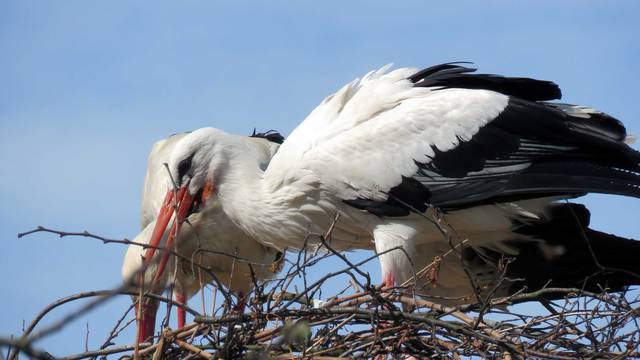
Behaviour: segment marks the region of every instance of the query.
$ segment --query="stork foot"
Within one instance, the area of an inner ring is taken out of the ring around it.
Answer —
[[[382,289],[388,289],[392,288],[396,286],[395,275],[393,272],[389,271],[384,274],[383,277],[382,285]]]
[[[397,287],[396,286],[395,276],[393,272],[388,272],[383,275],[383,281],[381,285],[382,293],[385,295],[390,295],[393,288]],[[395,310],[391,304],[385,303],[384,305],[387,310]]]
[[[392,289],[396,287],[395,274],[390,271],[383,274],[383,280],[381,286],[383,298],[384,297],[391,294]],[[383,329],[389,328],[394,326],[393,321],[380,321],[379,324],[380,328]],[[392,311],[398,310],[392,304],[388,302],[383,302],[382,306],[385,310]]]

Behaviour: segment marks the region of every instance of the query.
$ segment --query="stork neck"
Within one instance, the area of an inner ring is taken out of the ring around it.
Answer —
[[[218,195],[227,216],[248,234],[261,243],[272,244],[281,249],[284,242],[293,247],[299,247],[308,231],[307,221],[292,205],[295,195],[285,189],[275,189],[265,184],[263,167],[265,162],[256,162],[254,156],[237,156],[230,163],[224,178],[219,184]]]

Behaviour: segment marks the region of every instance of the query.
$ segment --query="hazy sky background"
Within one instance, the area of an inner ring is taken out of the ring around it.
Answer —
[[[124,246],[105,246],[94,240],[38,235],[16,240],[16,234],[39,225],[68,230],[87,230],[113,238],[134,237],[138,230],[140,194],[147,155],[152,143],[173,133],[212,125],[231,133],[248,134],[253,129],[277,129],[287,134],[326,96],[349,81],[387,63],[420,67],[451,61],[474,61],[481,71],[554,80],[563,88],[564,101],[597,107],[624,121],[631,133],[640,133],[639,95],[640,30],[637,19],[640,1],[449,2],[446,6],[424,1],[310,1],[233,2],[230,6],[211,1],[68,1],[0,1],[0,192],[1,271],[5,278],[0,303],[0,336],[15,334],[45,305],[58,298],[84,290],[109,288],[119,284]],[[98,347],[130,299],[120,298],[38,344],[57,355],[83,351],[85,323],[90,322],[90,348]],[[640,201],[602,196],[588,198],[595,228],[631,237],[640,237]],[[367,268],[378,278],[377,263]],[[74,306],[53,313],[51,320]]]

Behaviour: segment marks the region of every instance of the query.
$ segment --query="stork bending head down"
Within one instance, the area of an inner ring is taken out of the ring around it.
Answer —
[[[216,199],[206,202],[209,197],[205,191],[176,190],[164,164],[170,161],[170,156],[179,142],[186,134],[178,134],[155,144],[150,156],[143,192],[142,207],[142,230],[135,239],[134,243],[152,245],[146,249],[138,245],[129,246],[122,269],[124,280],[132,280],[138,287],[142,284],[145,292],[159,293],[172,286],[176,301],[184,303],[206,285],[216,281],[238,295],[238,309],[244,306],[244,297],[254,284],[254,278],[259,281],[273,276],[272,265],[282,254],[276,250],[263,245],[250,238],[225,215]],[[144,299],[140,313],[138,338],[142,342],[153,335],[157,302]],[[244,141],[247,147],[253,149],[253,160],[257,166],[268,162],[278,145],[261,138],[243,138],[239,141]],[[178,308],[178,327],[184,326],[185,320],[184,310]],[[170,256],[171,252],[160,249],[170,249],[178,255]],[[144,276],[137,273],[144,267]]]
[[[497,287],[497,295],[508,294],[526,287],[533,289],[546,285],[596,288],[605,282],[610,290],[620,290],[626,285],[638,283],[640,243],[589,229],[589,210],[566,201],[590,192],[640,197],[640,153],[629,147],[624,126],[611,116],[587,107],[549,102],[560,97],[560,88],[553,82],[474,73],[474,69],[455,64],[443,64],[419,71],[405,67],[391,72],[385,67],[350,83],[325,99],[292,133],[268,163],[256,163],[254,151],[240,138],[212,128],[199,129],[181,139],[170,156],[169,167],[179,188],[178,221],[194,207],[205,207],[215,199],[221,207],[221,213],[254,239],[276,248],[301,248],[309,234],[322,234],[332,223],[337,213],[341,215],[333,227],[332,244],[336,249],[371,248],[373,240],[380,257],[384,282],[388,287],[410,280],[416,272],[453,247],[458,256],[441,260],[438,279],[415,279],[418,294],[437,297],[446,302],[474,301],[479,292]],[[159,233],[167,231],[163,211],[173,211],[167,203],[156,223]],[[506,277],[516,282],[496,282]],[[510,259],[505,271],[504,258]]]

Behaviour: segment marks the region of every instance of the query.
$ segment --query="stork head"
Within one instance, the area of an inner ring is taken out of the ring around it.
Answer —
[[[167,213],[175,214],[178,225],[185,221],[190,215],[201,211],[209,199],[216,194],[219,180],[229,166],[230,154],[237,153],[237,136],[230,135],[213,128],[202,128],[188,134],[179,141],[171,153],[167,164],[168,174],[166,178],[167,192],[160,214]],[[156,227],[163,226],[161,221],[157,221]],[[159,235],[163,232],[159,228],[155,235]]]
[[[146,268],[138,283],[144,283],[147,288],[161,288],[164,270],[170,255],[170,251],[158,251],[160,256],[154,257],[157,249],[174,249],[173,243],[180,232],[180,228],[189,216],[202,210],[208,201],[216,195],[217,181],[228,167],[229,154],[237,153],[238,138],[213,128],[204,128],[195,131],[180,139],[171,153],[167,165],[168,169],[166,194],[151,233],[147,234],[149,247],[145,250],[143,263]],[[144,341],[153,334],[153,324],[155,320],[155,307],[143,306],[139,326],[139,341]],[[166,239],[162,245],[162,239]]]
[[[228,163],[227,156],[234,137],[214,128],[201,128],[187,135],[178,143],[172,152],[167,166],[171,177],[167,177],[168,191],[184,192],[186,198],[190,201],[188,215],[201,209],[209,198],[215,194],[216,188],[216,180],[220,177],[220,173]]]
[[[182,242],[177,236],[187,240],[191,231],[196,232],[201,224],[215,224],[214,228],[222,233],[229,233],[227,222],[231,223],[230,219],[223,221],[212,221],[207,217],[224,212],[218,194],[223,195],[225,189],[247,178],[246,169],[265,169],[278,146],[263,139],[251,139],[247,137],[230,135],[214,128],[202,128],[186,135],[177,142],[167,158],[166,195],[154,223],[149,224],[152,229],[145,229],[141,235],[148,240],[149,247],[138,253],[137,258],[143,253],[144,274],[135,283],[144,285],[145,289],[163,289],[164,270],[171,252],[156,249],[175,249],[173,241]],[[155,319],[152,313],[156,308],[143,305],[139,325],[139,341],[144,341],[153,334],[153,326]],[[190,223],[182,232],[180,229],[185,220]],[[157,251],[160,256],[153,257]]]

